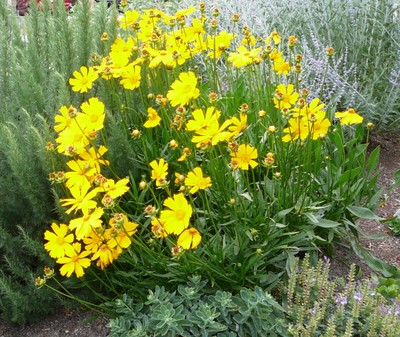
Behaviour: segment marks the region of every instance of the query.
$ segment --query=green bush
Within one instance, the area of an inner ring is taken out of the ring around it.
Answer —
[[[53,292],[46,290],[37,291],[34,282],[36,275],[41,274],[44,266],[53,264],[43,247],[43,230],[48,223],[59,218],[48,173],[52,171],[53,164],[50,157],[43,150],[51,134],[52,117],[62,102],[73,99],[66,82],[78,64],[87,63],[90,57],[89,50],[101,53],[107,51],[107,44],[100,41],[100,36],[104,29],[112,36],[116,13],[110,10],[106,11],[106,4],[98,5],[93,13],[84,2],[76,6],[74,15],[69,15],[64,8],[63,1],[57,1],[57,6],[51,10],[37,11],[34,5],[29,14],[22,18],[16,17],[5,1],[0,1],[0,66],[2,70],[0,74],[0,195],[2,202],[0,209],[0,311],[5,321],[21,324],[38,319],[50,311],[60,303]]]

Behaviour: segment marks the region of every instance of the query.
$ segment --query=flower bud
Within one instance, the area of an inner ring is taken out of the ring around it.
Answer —
[[[334,55],[335,51],[334,48],[330,47],[327,47],[326,50],[326,56],[330,57]]]
[[[141,136],[141,132],[139,130],[135,129],[131,132],[131,134],[132,138],[136,139],[140,137]]]
[[[266,115],[266,111],[265,110],[261,110],[258,112],[258,116],[260,117],[264,117]]]
[[[101,35],[100,41],[101,40],[103,42],[105,42],[109,40],[108,34],[107,32],[103,32]]]

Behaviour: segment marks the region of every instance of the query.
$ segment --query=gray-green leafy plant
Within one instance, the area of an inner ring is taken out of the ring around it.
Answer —
[[[229,291],[213,290],[207,286],[207,282],[195,276],[185,285],[179,285],[176,292],[166,291],[164,287],[157,286],[154,291],[150,291],[145,303],[137,303],[127,294],[110,304],[119,316],[109,322],[110,337],[179,336],[214,336],[223,337],[246,336],[287,336],[285,332],[287,328],[284,323],[284,310],[271,296],[260,288],[252,290],[244,288],[237,294],[233,294]]]

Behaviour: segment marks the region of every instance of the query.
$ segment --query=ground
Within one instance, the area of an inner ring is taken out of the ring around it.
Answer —
[[[91,312],[83,311],[77,312],[59,311],[39,322],[22,328],[8,326],[0,321],[0,337],[106,337],[108,333],[106,318],[97,316]],[[388,190],[393,185],[395,172],[400,169],[400,136],[388,135],[377,135],[372,138],[370,149],[379,146],[381,150],[380,163],[379,168],[381,171],[379,182],[379,186],[383,188],[383,194],[382,207],[378,209],[376,213],[380,216],[384,218],[392,217],[395,212],[400,208],[400,187],[396,189],[389,195]],[[364,220],[359,222],[362,229],[367,235],[380,234],[388,234],[385,238],[377,240],[362,238],[361,240],[364,247],[368,249],[371,253],[383,260],[399,268],[400,268],[400,237],[393,236],[390,232],[387,225],[376,221]],[[343,276],[345,275],[348,269],[349,263],[354,263],[360,266],[362,273],[361,278],[369,277],[372,272],[363,262],[344,248],[338,246],[332,261],[332,268],[333,274]]]

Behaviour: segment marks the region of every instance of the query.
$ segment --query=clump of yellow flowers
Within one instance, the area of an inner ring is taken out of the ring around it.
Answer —
[[[70,219],[68,223],[53,223],[44,235],[46,249],[61,267],[59,272],[65,276],[83,276],[93,262],[101,269],[106,268],[131,246],[142,225],[137,219],[142,215],[129,213],[123,203],[136,202],[129,193],[133,183],[142,192],[152,195],[143,199],[146,225],[142,233],[151,233],[153,239],[165,240],[173,257],[187,250],[198,248],[202,240],[209,240],[213,236],[223,236],[226,229],[219,228],[212,214],[219,208],[230,207],[235,217],[246,216],[235,208],[255,198],[253,192],[262,184],[254,183],[257,175],[278,180],[286,177],[282,171],[288,159],[277,154],[291,144],[299,144],[302,148],[306,142],[323,141],[331,131],[332,121],[319,97],[310,99],[308,91],[300,87],[301,55],[295,52],[297,41],[296,36],[290,36],[286,45],[278,32],[274,31],[266,38],[255,37],[246,26],[240,34],[218,30],[217,14],[211,21],[204,14],[205,4],[201,3],[199,17],[191,17],[197,10],[191,7],[170,15],[157,9],[145,10],[143,14],[133,10],[126,10],[119,19],[120,35],[112,44],[109,54],[99,58],[97,64],[80,67],[69,80],[72,90],[88,97],[79,107],[62,106],[55,117],[55,144],[49,143],[47,149],[67,158],[64,170],[50,173],[49,180],[63,185],[66,196],[59,200]],[[106,176],[105,172],[112,172],[107,156],[106,132],[107,114],[115,114],[115,109],[105,105],[95,89],[108,81],[115,94],[125,97],[125,105],[132,109],[125,118],[135,129],[131,131],[132,143],[144,138],[155,142],[154,149],[161,143],[167,144],[158,153],[147,155],[141,181],[133,181],[127,177]],[[228,101],[236,98],[224,86],[234,86],[237,77],[246,72],[249,76],[249,95],[233,108]],[[352,108],[335,114],[342,125],[362,123],[363,118]],[[217,73],[222,65],[226,66],[224,73]],[[204,216],[212,226],[202,224]],[[264,251],[258,246],[257,252]]]

